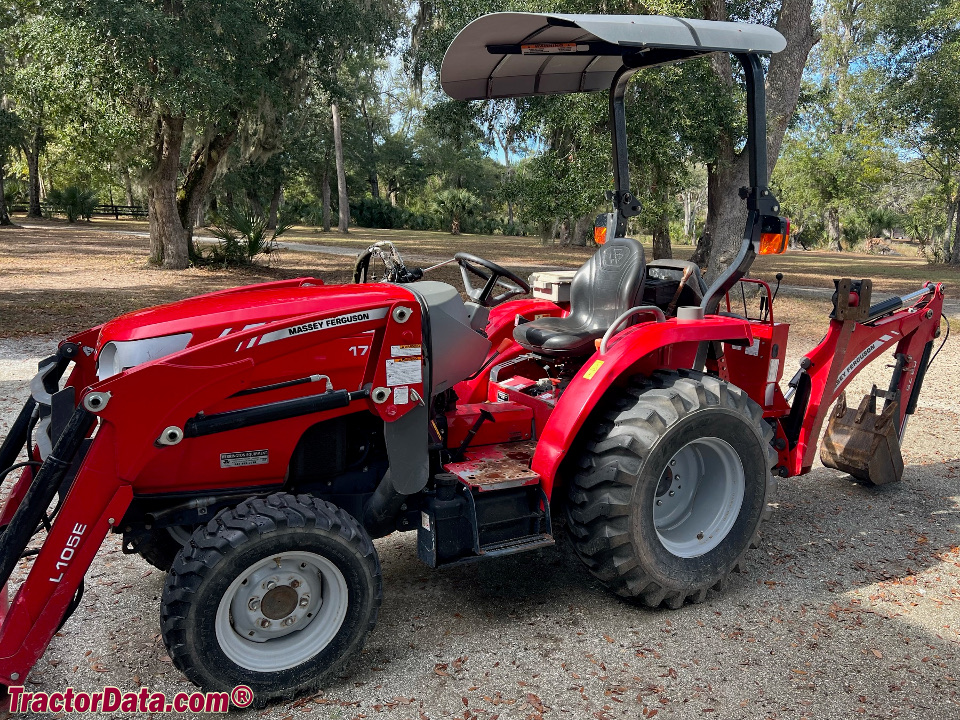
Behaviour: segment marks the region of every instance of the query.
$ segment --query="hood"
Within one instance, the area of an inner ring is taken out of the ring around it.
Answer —
[[[314,312],[345,310],[361,302],[379,301],[386,303],[412,299],[412,294],[401,286],[385,284],[341,285],[325,286],[321,281],[308,278],[249,286],[199,296],[168,304],[147,308],[122,315],[102,326],[97,345],[98,352],[109,342],[124,342],[168,336],[191,335],[184,346],[192,346],[248,328]]]

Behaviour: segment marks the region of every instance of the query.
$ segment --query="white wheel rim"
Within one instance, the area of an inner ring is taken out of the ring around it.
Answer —
[[[346,581],[340,570],[327,558],[311,552],[291,551],[269,556],[248,567],[233,581],[222,597],[217,610],[215,625],[217,639],[224,654],[237,665],[258,672],[275,672],[295,667],[313,658],[331,642],[342,626],[348,608],[348,590]]]
[[[718,546],[733,528],[742,507],[745,485],[745,476],[741,460],[732,446],[718,438],[699,438],[688,443],[675,454],[661,473],[652,508],[654,525],[660,542],[666,550],[677,557],[692,558],[706,554]]]

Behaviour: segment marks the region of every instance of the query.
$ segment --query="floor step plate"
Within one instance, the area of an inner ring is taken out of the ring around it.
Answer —
[[[520,442],[506,444],[483,446],[468,449],[462,462],[445,464],[443,468],[459,477],[464,484],[480,492],[485,492],[539,484],[540,477],[529,468],[535,449],[536,442]]]

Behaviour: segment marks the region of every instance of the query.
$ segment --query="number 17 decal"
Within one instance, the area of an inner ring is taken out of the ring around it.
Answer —
[[[366,355],[369,349],[369,346],[351,346],[348,350],[355,356],[362,356]]]

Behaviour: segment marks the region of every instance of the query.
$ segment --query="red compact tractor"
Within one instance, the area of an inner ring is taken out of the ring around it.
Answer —
[[[769,286],[758,318],[733,314],[725,300],[759,253],[782,253],[790,228],[767,184],[762,56],[784,49],[783,36],[763,26],[668,18],[505,13],[482,17],[464,29],[448,50],[440,76],[447,94],[463,100],[602,90],[609,91],[615,188],[606,242],[568,281],[537,276],[533,300],[524,279],[485,258],[457,253],[468,301],[453,287],[405,267],[395,250],[376,246],[359,258],[356,284],[329,286],[314,278],[277,282],[219,292],[131,313],[68,338],[40,365],[28,399],[0,449],[0,472],[20,471],[0,515],[0,684],[19,685],[80,601],[85,575],[107,532],[122,533],[125,548],[167,572],[160,610],[161,633],[173,662],[191,681],[206,689],[252,688],[260,703],[317,688],[330,670],[358,651],[376,622],[383,592],[374,539],[398,531],[416,532],[419,557],[433,568],[548,547],[554,542],[552,514],[562,509],[575,550],[593,574],[617,594],[653,607],[698,602],[722,584],[757,538],[779,480],[811,470],[823,421],[830,419],[821,455],[826,464],[878,484],[901,479],[900,439],[917,400],[941,320],[942,286],[930,282],[912,294],[870,305],[871,281],[839,280],[826,335],[784,388],[781,383],[789,326],[774,320]],[[729,269],[708,288],[690,262],[645,261],[642,244],[625,236],[627,219],[640,209],[629,189],[624,113],[624,87],[638,68],[728,52],[741,62],[746,83],[750,185],[743,193],[748,215],[741,251]],[[895,366],[890,386],[847,410],[842,391],[858,370],[890,350]],[[18,588],[6,586],[16,566],[30,556],[28,574]],[[387,277],[370,280],[381,258]]]

